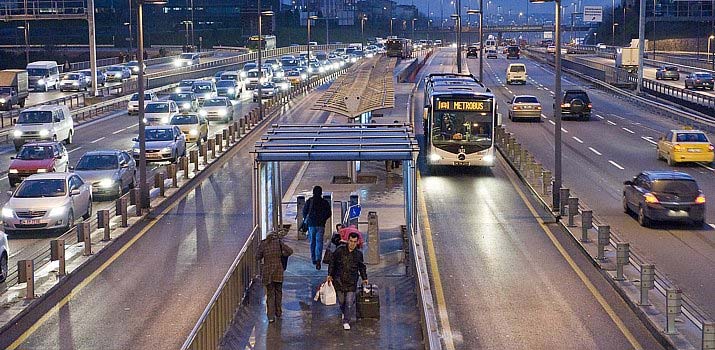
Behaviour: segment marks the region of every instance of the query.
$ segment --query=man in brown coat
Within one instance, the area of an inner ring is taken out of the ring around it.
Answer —
[[[282,311],[281,307],[282,301],[282,289],[283,275],[284,271],[281,258],[289,256],[293,254],[293,250],[288,246],[284,244],[277,233],[271,232],[259,245],[258,251],[256,255],[257,261],[263,259],[262,268],[262,281],[265,287],[266,294],[267,315],[270,323],[275,322],[275,317],[281,317]]]

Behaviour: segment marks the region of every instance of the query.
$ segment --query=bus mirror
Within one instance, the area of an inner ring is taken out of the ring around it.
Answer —
[[[427,106],[426,105],[423,109],[423,119],[426,121],[428,118],[428,114],[429,110]]]
[[[497,113],[497,126],[501,126],[502,124],[502,115],[501,113]]]

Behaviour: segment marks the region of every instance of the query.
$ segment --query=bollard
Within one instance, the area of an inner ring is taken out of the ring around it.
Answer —
[[[222,139],[225,143],[226,144],[222,144],[221,149],[223,150],[228,148],[230,144],[229,141],[229,129],[223,129],[222,132],[221,137],[222,135]],[[230,124],[229,127],[230,128],[231,128]]]
[[[305,205],[306,201],[306,197],[302,195],[298,195],[300,196],[297,196],[297,208],[296,217],[297,237],[298,240],[303,240],[307,238],[307,232],[301,232],[300,229],[299,229],[303,221],[303,209]],[[331,230],[332,232],[332,227]]]
[[[133,188],[131,194],[132,192],[132,196],[134,199],[135,211],[136,216],[141,216],[142,214],[142,209],[140,192],[140,188]]]
[[[186,156],[182,156],[180,159],[180,166],[182,170],[184,180],[189,178],[189,161],[187,157]]]
[[[598,253],[597,260],[605,260],[605,247],[609,244],[610,238],[610,225],[602,225],[598,227]]]
[[[245,134],[245,122],[246,118],[245,116],[239,119],[239,136],[241,136]]]
[[[102,209],[97,211],[97,218],[98,228],[103,229],[103,237],[102,241],[107,241],[111,240],[110,233],[110,214],[108,209]]]
[[[559,204],[558,211],[560,216],[564,216],[568,213],[566,213],[566,208],[569,196],[570,196],[570,192],[568,188],[561,188],[559,191]]]
[[[208,139],[208,144],[207,143],[202,143],[200,147],[200,154],[203,158],[203,165],[207,165],[208,163],[208,146],[213,142],[212,139]],[[197,170],[198,172],[198,167]]]
[[[92,254],[91,247],[91,229],[89,221],[84,221],[76,226],[77,228],[78,242],[84,242],[84,248],[83,255],[87,256]]]
[[[552,178],[551,173],[551,172],[552,171],[546,170],[542,172],[542,194],[544,195],[548,195],[551,187]]]
[[[236,140],[240,137],[239,128],[239,122],[237,121],[233,121],[233,129],[232,142],[234,142],[235,144]]]
[[[702,329],[702,341],[701,350],[715,350],[715,322],[709,321],[704,321]]]
[[[223,141],[222,134],[219,133],[215,134],[215,138],[214,147],[215,151],[212,158],[215,158],[215,154],[224,152],[223,151]]]
[[[518,158],[521,152],[521,145],[518,143],[514,143],[513,148],[513,150],[511,158],[512,162],[517,163],[517,164],[515,164],[518,168],[518,162]]]
[[[368,228],[367,243],[368,245],[367,264],[380,264],[380,254],[379,247],[380,243],[379,230],[378,217],[377,212],[372,211],[368,213]]]
[[[613,280],[620,281],[624,281],[625,279],[623,272],[624,268],[629,262],[630,256],[630,252],[629,243],[618,242],[617,245],[616,272],[616,276]]]
[[[159,172],[154,174],[154,187],[159,189],[160,192],[160,196],[163,197],[165,196],[164,173]]]
[[[522,149],[520,154],[519,161],[519,168],[522,172],[526,171],[528,163],[528,159],[530,155],[527,149]]]
[[[666,291],[666,327],[665,334],[671,335],[678,334],[677,330],[675,326],[676,317],[680,315],[681,311],[682,299],[682,291],[678,289],[668,288]]]
[[[647,306],[651,305],[649,301],[649,290],[654,288],[655,284],[655,265],[651,264],[640,264],[640,301],[639,305],[643,306]]]
[[[177,168],[177,164],[170,164],[168,165],[167,166],[167,172],[170,179],[171,177],[172,183],[172,187],[177,188],[178,188]]]
[[[574,218],[578,215],[578,210],[579,202],[578,197],[569,197],[568,200],[568,227],[576,227]]]
[[[20,260],[17,262],[18,272],[18,283],[26,283],[26,294],[24,299],[28,300],[32,300],[35,296],[34,291],[34,260]]]
[[[123,196],[117,199],[117,208],[116,212],[120,215],[121,215],[121,222],[120,226],[124,228],[129,226],[128,225],[128,206],[127,197]]]
[[[50,250],[51,254],[50,259],[52,261],[59,261],[58,276],[66,276],[65,247],[65,239],[56,239],[50,241],[51,245],[51,249]]]
[[[199,170],[199,150],[191,150],[189,154],[191,163],[194,164],[194,172],[198,172]]]
[[[583,210],[581,213],[582,224],[581,225],[582,234],[581,238],[581,242],[589,242],[588,235],[588,230],[593,227],[592,220],[593,222],[593,214],[591,210]]]

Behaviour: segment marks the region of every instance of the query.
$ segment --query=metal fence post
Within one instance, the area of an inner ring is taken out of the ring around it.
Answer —
[[[544,195],[548,195],[551,187],[551,183],[552,179],[551,171],[545,169],[542,173],[542,194]]]
[[[227,130],[226,128],[222,130],[221,137],[222,135],[222,139],[225,143],[224,145],[223,142],[221,148],[222,150],[227,149],[230,145],[229,134],[230,128],[233,126],[229,125]]]
[[[568,200],[568,227],[576,227],[574,218],[578,215],[578,210],[579,202],[578,197],[569,197]]]
[[[654,288],[655,284],[655,264],[640,264],[640,301],[639,305],[643,306],[647,306],[651,305],[649,301],[649,290]]]
[[[98,228],[103,229],[103,241],[107,241],[111,240],[110,231],[110,218],[109,209],[102,209],[97,211],[97,216]]]
[[[189,177],[189,162],[187,157],[186,156],[182,156],[180,159],[180,166],[183,174],[183,178],[186,179],[190,178]]]
[[[56,239],[50,241],[50,250],[51,254],[50,259],[52,261],[59,261],[58,276],[66,276],[65,246],[65,239]]]
[[[628,264],[630,259],[630,252],[629,243],[623,242],[618,242],[617,245],[616,273],[616,277],[614,279],[618,281],[624,281],[625,279],[623,271],[624,270],[624,266]]]
[[[379,231],[378,216],[377,212],[372,211],[368,213],[368,236],[367,234],[368,241],[368,245],[367,264],[380,264],[380,238]]]
[[[203,165],[207,165],[208,163],[208,153],[209,149],[213,149],[213,147],[212,143],[214,142],[213,139],[208,139],[208,143],[202,143],[201,147],[201,151],[203,159]]]
[[[670,335],[679,334],[675,326],[675,320],[677,316],[681,314],[682,296],[682,291],[679,289],[671,288],[666,289],[666,329],[665,333]]]
[[[154,174],[154,187],[159,189],[160,193],[160,197],[164,197],[165,195],[164,174],[165,173],[159,172],[158,172]]]
[[[582,210],[581,215],[581,223],[582,221],[581,229],[582,231],[581,242],[589,242],[588,235],[588,230],[594,226],[592,225],[593,219],[593,214],[591,210]]]
[[[170,164],[168,165],[167,166],[167,172],[172,181],[172,187],[174,188],[178,188],[177,168],[177,164]]]
[[[561,188],[559,189],[560,193],[560,198],[558,211],[560,216],[564,216],[568,213],[566,213],[566,208],[568,200],[567,200],[570,196],[570,192],[568,188]]]
[[[24,299],[31,300],[35,298],[34,289],[34,260],[20,260],[17,262],[18,272],[18,283],[26,283],[26,294]]]
[[[194,164],[194,172],[198,172],[199,170],[199,150],[191,150],[189,154],[190,158],[190,162]],[[203,150],[203,145],[202,143],[201,150]]]
[[[139,187],[135,187],[137,188],[132,189],[130,193],[131,193],[131,204],[135,205],[135,213],[138,217],[142,215],[140,191]]]
[[[91,229],[89,221],[84,221],[77,225],[78,242],[84,242],[84,248],[83,255],[87,256],[92,254],[91,245]]]
[[[605,260],[605,247],[609,244],[610,238],[610,225],[600,225],[598,228],[598,251],[597,260]]]
[[[218,133],[216,135],[215,133],[215,138],[214,147],[215,151],[213,153],[212,158],[216,158],[215,154],[218,153],[222,153],[223,145],[223,141],[222,134]]]
[[[120,216],[121,214],[121,222],[120,226],[124,228],[129,226],[128,225],[128,198],[125,196],[121,196],[121,197],[117,199],[117,204],[116,211]]]

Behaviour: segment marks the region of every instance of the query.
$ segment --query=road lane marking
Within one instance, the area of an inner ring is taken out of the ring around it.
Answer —
[[[574,136],[572,138],[576,141],[582,144],[584,143],[583,141],[578,138]]]
[[[82,149],[82,147],[80,146],[78,147],[68,151],[68,154],[76,151]]]
[[[615,125],[614,126],[617,124],[609,120],[606,121],[606,122],[611,125]]]
[[[711,171],[715,171],[715,169],[709,166],[704,163],[699,162],[696,164],[698,164],[703,167]]]
[[[545,223],[531,204],[526,196],[513,178],[513,175],[508,177],[514,188],[531,213],[534,218],[547,236],[554,246],[583,283],[584,285],[612,320],[634,349],[639,350],[643,350],[643,347],[633,335],[603,296],[588,278],[584,272],[580,269],[576,263],[566,251],[549,227]],[[502,159],[501,161],[504,166],[508,168]]]
[[[624,168],[615,162],[611,160],[609,160],[609,163],[621,170],[624,170]]]
[[[623,130],[631,134],[635,134],[635,132],[627,128],[623,127],[622,128]]]
[[[550,124],[551,123],[553,125],[555,125],[555,122],[551,120],[548,120]]]
[[[652,144],[657,145],[657,142],[653,141],[652,138],[652,137],[647,136],[643,136],[640,138]]]
[[[427,250],[428,258],[430,261],[429,267],[432,276],[437,304],[437,308],[442,328],[442,338],[448,350],[454,350],[455,348],[447,311],[445,298],[437,263],[436,251],[433,245],[431,228],[428,216],[426,202],[422,191],[418,189],[417,193],[419,204],[420,216],[423,218],[425,243]],[[420,184],[422,179],[419,170],[417,176],[418,188],[423,188]]]
[[[566,129],[562,128],[561,129],[564,133],[568,133],[568,131]]]
[[[595,115],[598,117],[598,118],[604,120],[602,119],[606,119],[604,117],[598,114]]]
[[[591,147],[588,147],[588,149],[592,151],[594,153],[600,156],[603,154],[601,153],[595,149]]]
[[[92,141],[89,143],[93,143],[92,144],[100,141],[106,138],[107,137],[102,137],[100,138]]]
[[[546,115],[542,114],[541,113],[541,117],[545,118],[543,119],[548,119],[548,117]]]
[[[119,129],[121,130],[117,130],[111,133],[113,134],[114,135],[115,135],[122,132],[123,131],[125,130],[123,129]]]

